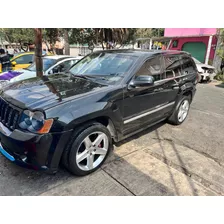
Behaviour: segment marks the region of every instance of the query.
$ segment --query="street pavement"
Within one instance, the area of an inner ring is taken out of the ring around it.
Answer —
[[[189,115],[186,121],[181,126],[173,126],[165,123],[161,123],[155,126],[129,138],[116,145],[114,150],[110,155],[105,164],[96,172],[85,177],[75,177],[62,168],[54,175],[50,175],[40,172],[24,169],[14,165],[0,154],[0,195],[125,195],[123,196],[133,195],[224,195],[224,126],[224,86],[216,82],[208,84],[199,84],[197,88],[197,92],[193,101]]]

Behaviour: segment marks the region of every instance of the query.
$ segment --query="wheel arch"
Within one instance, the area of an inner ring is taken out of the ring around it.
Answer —
[[[93,118],[89,120],[87,120],[78,124],[74,126],[73,125],[73,129],[79,128],[83,126],[87,127],[94,123],[95,122],[99,123],[105,126],[109,131],[113,140],[116,142],[118,141],[118,134],[113,121],[109,116],[105,116],[104,115],[100,116]]]
[[[190,102],[192,102],[193,95],[192,90],[188,90],[184,92],[183,95],[184,96],[189,96],[190,98]]]

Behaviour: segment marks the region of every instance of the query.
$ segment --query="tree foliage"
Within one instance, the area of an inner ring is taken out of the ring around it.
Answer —
[[[53,47],[56,41],[60,40],[60,37],[64,37],[65,41],[66,41],[65,45],[68,49],[70,43],[71,44],[78,43],[82,45],[87,44],[90,46],[93,46],[100,43],[103,48],[118,48],[126,44],[134,44],[137,38],[142,38],[163,36],[164,32],[164,28],[142,28],[138,29],[134,28],[43,28],[43,40],[46,44],[49,43]],[[27,46],[34,43],[34,29],[30,28],[2,28],[1,30],[4,35],[5,39],[10,43],[17,42],[15,43],[20,43],[21,46]],[[52,47],[48,46],[49,50]]]
[[[222,59],[224,59],[224,28],[220,28],[219,31],[219,37],[221,40],[220,39],[220,44],[221,45],[217,46],[218,47],[217,51],[217,55]]]
[[[6,40],[11,44],[12,43],[18,43],[22,46],[21,47],[27,46],[34,43],[34,29],[28,28],[2,28],[1,30],[4,35]],[[26,48],[25,50],[27,50]]]
[[[135,34],[136,38],[148,38],[152,36],[152,29],[150,28],[139,28],[138,30],[137,28]]]
[[[113,43],[114,46],[121,45],[125,44],[126,42],[131,40],[131,37],[133,37],[135,32],[135,29],[120,28],[80,28],[78,29],[70,29],[69,34],[69,43],[71,44],[78,43],[82,45],[85,44],[92,45],[96,44],[101,43],[104,48],[104,44]]]
[[[152,37],[160,37],[164,36],[164,30],[166,29],[162,28],[154,28],[150,29],[152,30]]]
[[[59,40],[59,37],[62,33],[62,29],[56,28],[44,28],[43,31],[43,37],[44,41],[46,41],[50,43],[50,44],[54,44],[55,42]]]

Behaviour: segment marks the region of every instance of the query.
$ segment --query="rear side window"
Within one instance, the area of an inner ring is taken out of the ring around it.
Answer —
[[[18,57],[18,58],[14,60],[17,64],[28,64],[33,62],[33,56],[35,55],[31,54],[27,54],[29,55],[24,55],[20,57]]]
[[[198,71],[197,70],[195,63],[192,58],[186,55],[184,55],[183,57],[182,55],[180,62],[181,62],[182,72],[183,76],[185,74],[191,74]]]
[[[179,57],[176,55],[166,55],[164,56],[165,64],[166,78],[170,78],[174,77],[182,75],[181,74],[181,66]]]
[[[136,74],[136,76],[143,75],[153,76],[155,81],[157,81],[163,79],[164,70],[162,64],[163,66],[163,58],[160,56],[156,56],[158,57],[151,58],[146,61],[139,70]]]

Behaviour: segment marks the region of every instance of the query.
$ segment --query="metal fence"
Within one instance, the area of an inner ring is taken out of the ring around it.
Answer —
[[[79,47],[79,54],[84,56],[92,52],[92,51],[87,48],[89,47]]]

